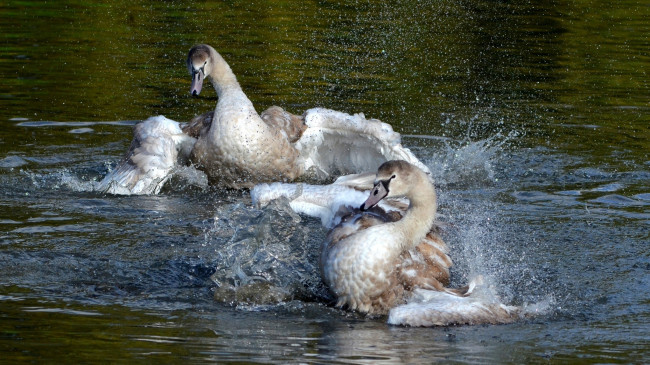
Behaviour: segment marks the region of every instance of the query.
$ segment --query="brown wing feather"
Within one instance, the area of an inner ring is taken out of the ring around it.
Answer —
[[[272,106],[260,114],[263,121],[268,125],[284,132],[287,136],[289,142],[294,143],[299,139],[307,128],[306,124],[304,122],[304,117],[292,114],[277,106]]]
[[[192,120],[182,127],[182,132],[192,137],[198,139],[202,135],[206,135],[211,126],[214,114],[214,111],[210,111],[197,116],[192,119]]]

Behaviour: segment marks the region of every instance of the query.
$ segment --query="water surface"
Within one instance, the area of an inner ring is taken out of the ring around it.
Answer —
[[[463,363],[581,362],[637,363],[646,361],[649,352],[650,278],[650,89],[647,82],[650,8],[641,1],[499,4],[485,1],[305,2],[194,3],[117,0],[105,5],[80,1],[8,1],[1,5],[0,110],[0,345],[5,361],[193,361],[276,363],[431,363],[439,359]],[[224,55],[259,112],[274,103],[298,114],[314,105],[364,114],[392,124],[407,145],[434,171],[453,261],[452,283],[459,286],[476,274],[484,274],[505,302],[539,310],[537,316],[509,325],[408,328],[387,326],[384,318],[369,318],[333,308],[318,275],[316,256],[325,233],[318,221],[292,213],[282,201],[261,210],[251,206],[248,192],[207,187],[191,168],[180,172],[159,196],[119,197],[92,192],[93,184],[115,165],[130,143],[133,124],[158,113],[183,122],[214,107],[217,95],[208,87],[200,98],[191,98],[184,59],[190,47],[197,42],[208,42]]]

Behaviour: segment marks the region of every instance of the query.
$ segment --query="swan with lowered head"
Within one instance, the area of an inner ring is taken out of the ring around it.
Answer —
[[[366,119],[363,114],[351,114],[320,108],[309,109],[301,117],[291,114],[278,107],[271,107],[260,116],[243,91],[230,67],[219,53],[209,45],[202,44],[193,47],[188,54],[187,65],[192,78],[191,95],[199,95],[205,77],[211,81],[218,95],[218,101],[213,114],[206,113],[182,128],[178,123],[161,116],[150,118],[135,127],[134,141],[121,163],[100,182],[99,189],[116,194],[155,194],[174,171],[174,167],[181,162],[190,162],[207,174],[209,181],[233,188],[249,188],[258,183],[273,181],[292,181],[298,178],[327,179],[337,175],[374,170],[384,161],[392,159],[407,160],[423,169],[427,169],[409,150],[401,145],[400,136],[387,124],[375,119]]]
[[[419,168],[404,161],[388,161],[379,167],[370,193],[360,193],[357,188],[367,189],[368,175],[358,175],[337,180],[334,184],[322,187],[300,184],[262,184],[252,189],[251,194],[255,204],[264,205],[268,200],[283,196],[289,198],[291,206],[296,211],[322,217],[324,225],[334,225],[323,244],[320,259],[322,279],[336,297],[338,306],[373,315],[388,315],[390,324],[422,326],[513,322],[519,316],[520,308],[504,305],[497,301],[477,296],[475,292],[482,279],[472,282],[467,288],[449,289],[449,269],[452,263],[446,245],[439,235],[436,219],[437,202],[435,189],[429,176]],[[334,193],[344,197],[338,200],[330,195]],[[357,210],[349,206],[361,202]],[[333,214],[321,214],[328,210]]]

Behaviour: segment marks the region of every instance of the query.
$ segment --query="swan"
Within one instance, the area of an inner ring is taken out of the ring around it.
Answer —
[[[133,142],[122,160],[99,184],[99,190],[116,194],[157,194],[178,165],[190,163],[206,173],[210,183],[237,189],[250,188],[259,183],[274,181],[293,181],[297,179],[326,180],[334,176],[375,170],[382,162],[393,159],[407,160],[425,170],[427,169],[408,148],[402,147],[400,134],[393,131],[391,126],[376,119],[368,119],[361,113],[351,115],[343,112],[322,108],[311,108],[300,116],[292,114],[277,106],[273,106],[259,115],[242,89],[229,65],[212,46],[201,44],[191,48],[187,58],[187,68],[192,77],[190,93],[199,96],[205,78],[211,81],[218,95],[218,101],[214,111],[200,115],[185,125],[161,116],[150,118],[135,126]]]
[[[407,161],[393,160],[382,164],[373,177],[366,173],[342,177],[330,185],[321,186],[281,183],[261,184],[250,190],[254,205],[261,206],[278,197],[287,197],[293,210],[321,218],[324,225],[331,228],[321,248],[320,264],[322,279],[336,298],[336,305],[371,315],[388,315],[388,323],[397,325],[426,326],[459,324],[510,323],[520,316],[519,308],[502,304],[493,298],[481,296],[482,277],[477,278],[464,288],[449,288],[449,270],[452,264],[447,246],[440,236],[440,223],[436,221],[437,200],[434,186],[429,174]],[[373,186],[368,192],[370,178]]]

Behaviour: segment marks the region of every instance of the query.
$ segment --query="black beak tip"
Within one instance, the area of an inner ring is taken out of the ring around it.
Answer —
[[[193,90],[191,94],[193,96],[198,96],[198,92],[195,90]]]
[[[362,211],[366,211],[367,210],[365,206],[365,202],[363,203],[362,203],[359,209]]]

